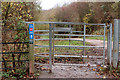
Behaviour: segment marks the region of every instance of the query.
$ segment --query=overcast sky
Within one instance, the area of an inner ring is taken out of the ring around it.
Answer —
[[[57,6],[58,4],[58,6],[62,6],[64,4],[68,4],[72,2],[78,1],[83,2],[107,2],[120,1],[120,0],[39,0],[37,1],[41,3],[40,6],[41,6],[43,10],[47,10]]]
[[[77,0],[38,0],[41,2],[40,6],[41,6],[43,10],[47,10],[52,8],[58,5],[61,6],[66,3],[68,4]]]

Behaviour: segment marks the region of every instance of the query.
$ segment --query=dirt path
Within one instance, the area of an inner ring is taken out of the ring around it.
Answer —
[[[96,68],[83,67],[75,66],[53,66],[52,69],[52,73],[45,72],[41,72],[39,78],[102,78],[106,76],[102,75],[101,75],[97,72],[92,70],[96,70]]]
[[[102,40],[90,39],[85,39],[85,42],[88,42],[93,45],[98,46],[103,46],[104,41]],[[105,41],[105,47],[107,50],[107,41]],[[74,39],[82,40],[84,39],[75,38]]]
[[[52,66],[52,73],[45,72],[41,72],[39,78],[99,78],[108,77],[104,75],[101,75],[97,72],[95,71],[99,68],[97,67],[86,67],[72,66]],[[86,42],[88,42],[92,44],[92,45],[99,46],[103,46],[103,40],[96,40],[90,39],[86,39]],[[105,43],[105,48],[107,48],[107,40]],[[78,39],[81,40],[83,39]]]

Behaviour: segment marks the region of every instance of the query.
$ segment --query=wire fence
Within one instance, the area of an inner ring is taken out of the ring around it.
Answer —
[[[28,33],[28,29],[7,29],[7,27],[5,28],[3,28],[2,33],[2,43],[0,43],[2,46],[2,52],[0,53],[2,56],[2,58],[0,62],[2,62],[2,67],[1,69],[6,72],[13,70],[20,69],[22,68],[23,70],[23,68],[27,70],[28,68],[28,60],[29,62],[28,57],[29,51],[28,47],[29,48]]]

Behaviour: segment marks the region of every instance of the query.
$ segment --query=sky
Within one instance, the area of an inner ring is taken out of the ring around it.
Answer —
[[[48,10],[55,7],[64,5],[65,4],[71,4],[69,3],[77,1],[86,2],[107,2],[120,1],[120,0],[38,0],[38,4],[40,1],[40,6],[41,6],[43,10]]]
[[[65,4],[68,4],[77,0],[39,0],[40,4],[40,6],[41,6],[43,10],[47,10],[53,8],[57,6],[61,6]]]

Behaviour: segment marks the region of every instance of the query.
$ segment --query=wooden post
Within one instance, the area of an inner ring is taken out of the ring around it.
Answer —
[[[34,49],[33,51],[34,45],[33,44],[29,44],[29,73],[32,74],[34,73]]]
[[[2,43],[2,18],[0,17],[0,21],[1,19],[0,24],[0,43]],[[0,68],[0,74],[2,74],[2,62],[0,62],[0,66],[1,70]],[[0,44],[0,53],[2,53],[2,44]],[[0,61],[2,61],[2,54],[0,54]],[[1,80],[2,76],[0,76],[0,80]],[[1,9],[0,7],[0,10],[2,13]],[[1,17],[3,15],[0,14]],[[1,1],[0,3],[1,5]]]
[[[29,44],[29,74],[34,74],[34,24],[29,24],[29,39],[30,37]]]

